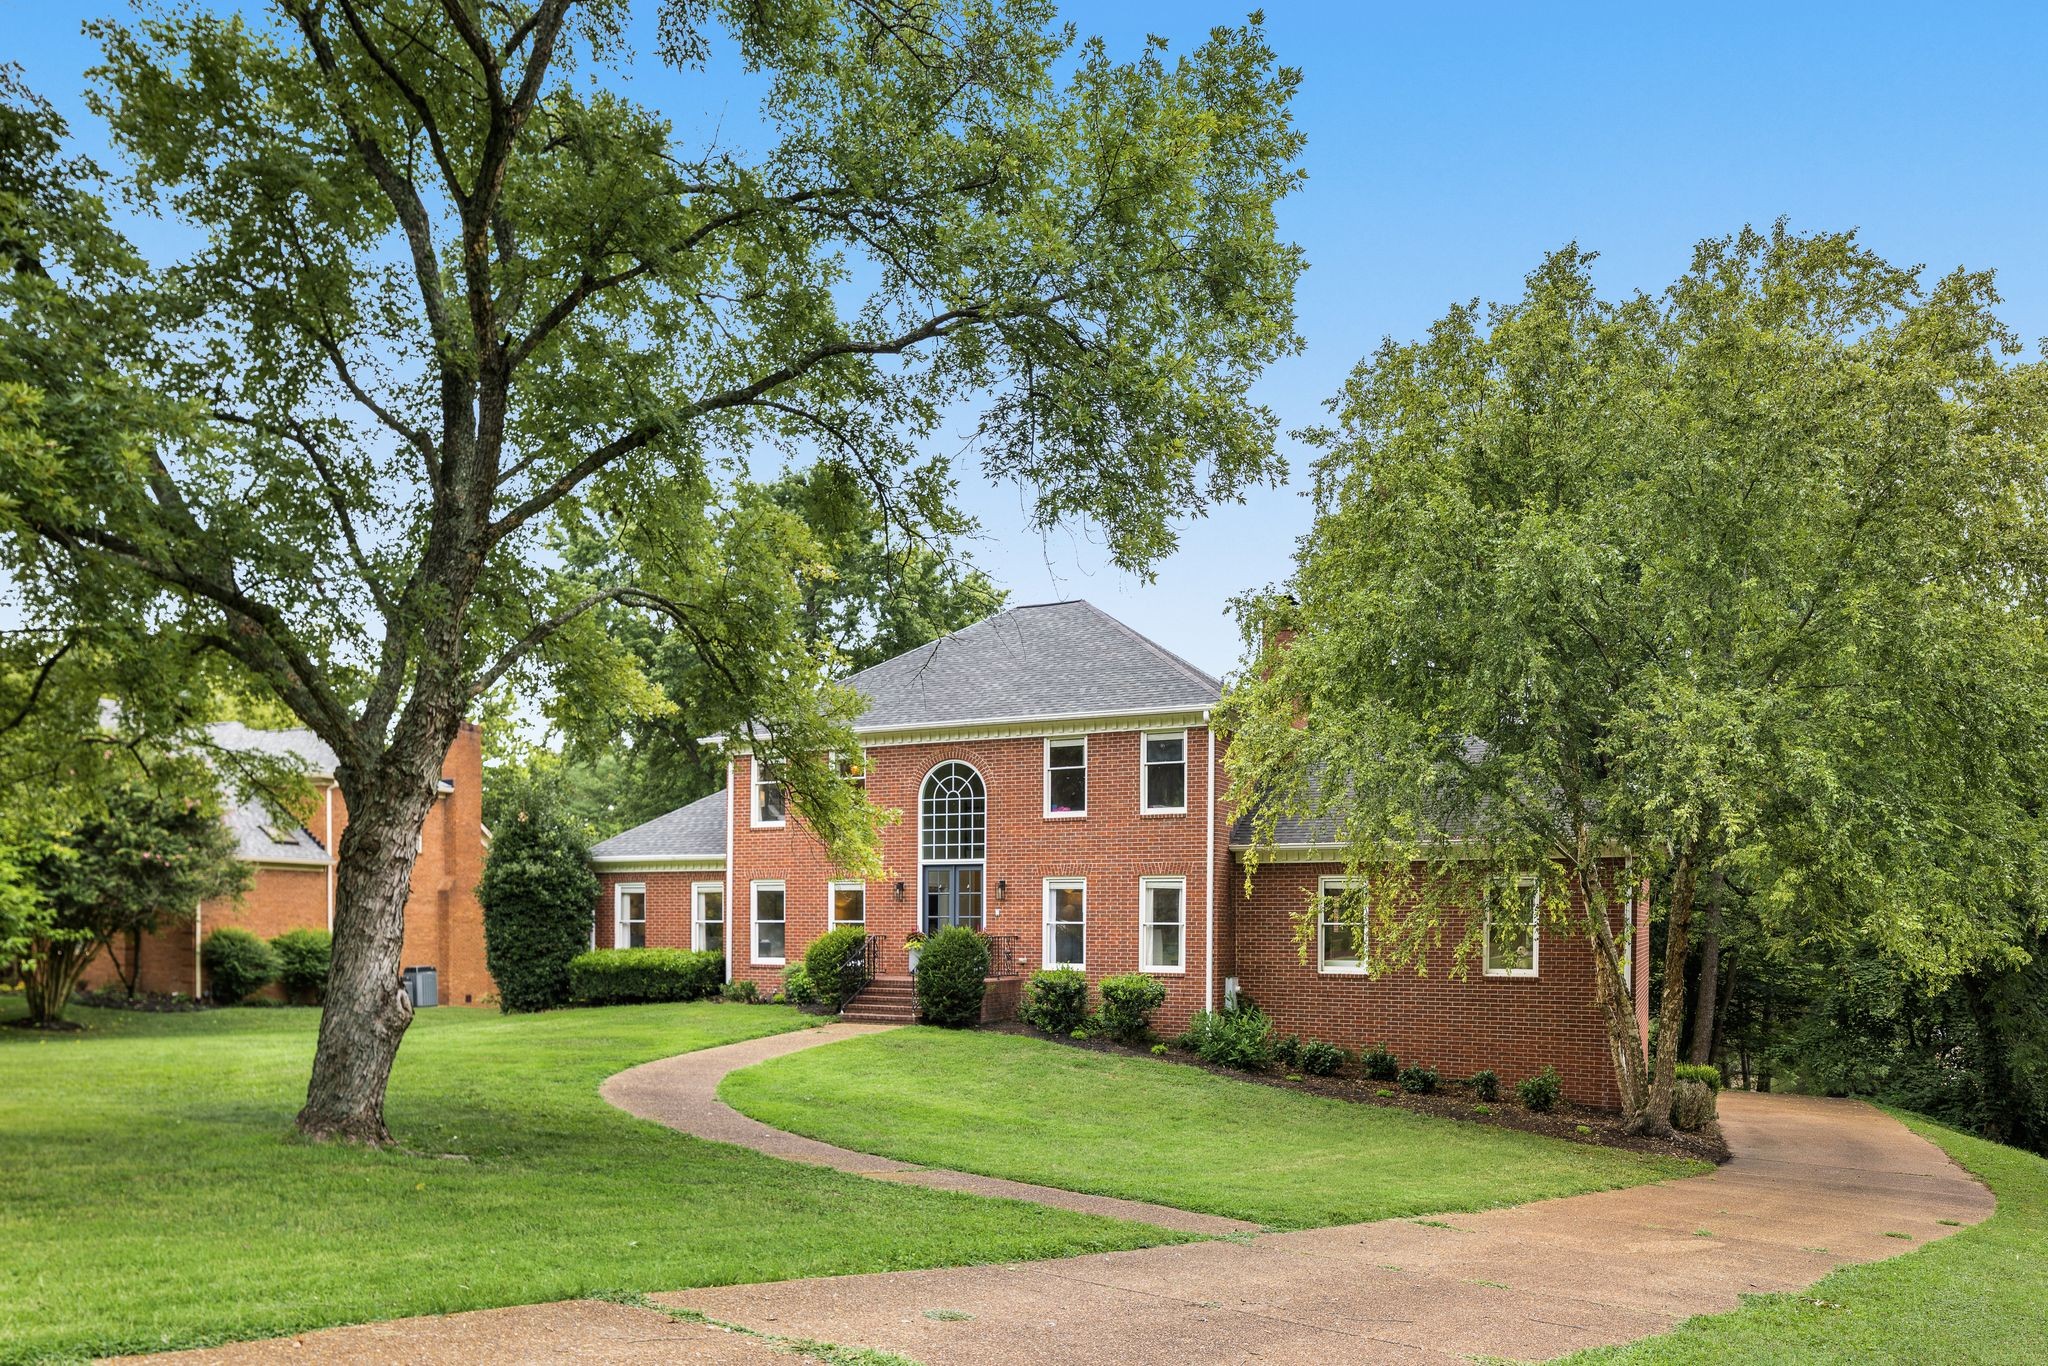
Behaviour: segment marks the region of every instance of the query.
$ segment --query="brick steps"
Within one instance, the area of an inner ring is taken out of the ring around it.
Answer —
[[[909,978],[878,978],[858,994],[852,1003],[841,1012],[841,1019],[854,1022],[889,1023],[914,1023],[917,1017],[916,999],[913,984]]]

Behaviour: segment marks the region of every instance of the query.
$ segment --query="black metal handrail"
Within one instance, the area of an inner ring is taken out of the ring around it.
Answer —
[[[989,976],[993,978],[1015,977],[1025,975],[1026,968],[1020,936],[1011,934],[984,934],[983,938],[988,945],[990,958]]]
[[[859,946],[842,961],[841,968],[842,989],[840,994],[842,1011],[864,989],[873,982],[879,953],[879,935],[868,934],[864,936]]]

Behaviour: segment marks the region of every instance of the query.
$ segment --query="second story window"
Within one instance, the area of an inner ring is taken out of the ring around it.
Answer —
[[[774,827],[784,825],[786,818],[786,809],[784,789],[780,781],[765,772],[757,759],[753,764],[753,785],[752,824],[758,827]]]
[[[957,760],[939,764],[926,779],[921,795],[921,856],[926,863],[980,862],[984,857],[986,844],[986,793],[981,777],[972,767]]]
[[[1143,756],[1142,811],[1146,813],[1183,813],[1187,807],[1186,732],[1146,733],[1141,739]]]
[[[1079,816],[1087,814],[1087,744],[1085,736],[1069,740],[1048,740],[1046,744],[1045,811],[1046,816]]]

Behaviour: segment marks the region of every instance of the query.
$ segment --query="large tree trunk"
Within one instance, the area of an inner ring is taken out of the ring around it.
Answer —
[[[1582,832],[1577,862],[1572,874],[1574,893],[1582,908],[1584,929],[1595,963],[1595,1002],[1605,1028],[1624,1114],[1634,1123],[1648,1102],[1648,1082],[1646,1052],[1638,1025],[1631,984],[1624,980],[1620,954],[1606,916],[1607,897],[1590,874],[1593,845],[1590,832]],[[1629,903],[1632,909],[1637,889],[1629,888]]]
[[[307,1100],[295,1123],[306,1136],[381,1145],[391,1142],[382,1111],[390,1070],[413,1012],[400,981],[405,908],[421,829],[434,800],[444,758],[460,718],[460,710],[449,711],[455,720],[433,726],[410,713],[402,725],[405,731],[370,774],[337,773],[351,815],[339,846],[332,962]]]
[[[1718,866],[1709,877],[1706,928],[1702,939],[1700,964],[1688,1061],[1695,1064],[1707,1064],[1712,1062],[1716,1028],[1719,980],[1723,897],[1725,889],[1724,875]]]
[[[1659,1002],[1658,1025],[1647,1100],[1643,1113],[1630,1116],[1629,1132],[1661,1136],[1671,1134],[1670,1115],[1674,1074],[1685,1011],[1685,970],[1688,951],[1688,931],[1697,889],[1697,849],[1682,849],[1673,870],[1671,907],[1667,917],[1665,969]]]

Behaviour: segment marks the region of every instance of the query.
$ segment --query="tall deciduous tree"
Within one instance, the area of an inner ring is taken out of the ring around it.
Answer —
[[[1862,935],[1930,975],[2020,953],[2044,905],[2031,855],[2042,748],[2040,542],[2044,376],[2039,366],[2010,366],[1988,276],[1958,272],[1927,286],[1841,235],[1799,237],[1781,228],[1702,243],[1687,274],[1660,297],[1599,298],[1586,254],[1571,248],[1546,260],[1511,306],[1454,308],[1420,342],[1384,345],[1343,387],[1316,476],[1317,517],[1288,586],[1299,605],[1247,600],[1255,638],[1292,626],[1232,696],[1234,790],[1269,824],[1283,813],[1336,815],[1355,863],[1391,875],[1414,856],[1437,864],[1420,908],[1405,916],[1380,897],[1382,955],[1419,952],[1452,910],[1517,875],[1537,874],[1574,895],[1548,898],[1550,925],[1586,939],[1625,1107],[1639,1128],[1662,1131],[1683,1023],[1688,929],[1702,878],[1718,867],[1755,889],[1752,908],[1790,933]],[[1616,849],[1658,873],[1666,952],[1653,1059],[1646,1060],[1595,868]]]
[[[331,746],[352,819],[338,854],[334,966],[301,1131],[382,1143],[384,1082],[410,1016],[395,975],[412,850],[447,747],[474,701],[505,680],[568,711],[650,712],[669,704],[601,625],[606,606],[655,613],[690,635],[749,724],[733,733],[779,766],[797,807],[846,863],[872,862],[877,815],[835,769],[855,707],[805,640],[790,568],[805,544],[778,510],[727,496],[749,447],[779,446],[855,469],[942,536],[961,529],[944,464],[919,457],[923,442],[968,411],[983,473],[1025,485],[1039,523],[1092,518],[1117,564],[1141,571],[1174,545],[1173,522],[1278,471],[1271,414],[1246,398],[1264,364],[1296,347],[1291,298],[1301,259],[1275,232],[1274,204],[1296,185],[1291,71],[1277,67],[1255,20],[1174,59],[1156,42],[1127,64],[1076,38],[1043,1],[818,0],[779,6],[673,0],[662,8],[663,55],[686,75],[731,62],[767,77],[765,147],[752,157],[675,126],[603,81],[620,52],[620,3],[285,0],[274,23],[186,11],[95,29],[107,49],[92,101],[133,166],[120,191],[191,228],[198,245],[176,265],[148,271],[116,241],[90,195],[66,194],[0,233],[18,246],[7,296],[8,368],[45,395],[92,389],[157,401],[140,422],[88,423],[0,470],[15,572],[59,595],[118,584],[245,669]],[[600,525],[636,566],[633,583],[587,583],[550,551],[580,525]],[[8,144],[11,178],[62,183],[47,148]]]

